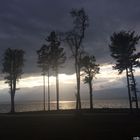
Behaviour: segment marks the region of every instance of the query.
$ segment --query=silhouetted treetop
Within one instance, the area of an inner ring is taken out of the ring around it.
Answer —
[[[64,63],[66,59],[66,55],[64,51],[64,48],[60,47],[60,43],[61,45],[59,38],[58,40],[58,35],[53,31],[52,31],[46,40],[48,41],[50,48],[50,56],[52,64],[53,69],[54,68],[60,66]]]
[[[73,55],[79,55],[76,52],[80,51],[82,42],[84,38],[85,34],[85,31],[89,24],[88,14],[87,16],[85,12],[85,11],[82,7],[81,9],[73,9],[70,13],[73,18],[73,29],[70,31],[66,33],[66,38],[67,42],[69,45]]]
[[[12,74],[16,76],[17,80],[19,79],[22,74],[23,72],[22,73],[22,68],[24,65],[24,61],[25,61],[23,57],[25,52],[23,50],[17,49],[13,49],[9,48],[5,51],[3,59],[3,67],[2,72],[5,73],[9,73],[10,75]]]
[[[123,31],[122,31],[118,33],[114,33],[111,37],[110,40],[111,38],[111,44],[109,46],[111,52],[111,56],[115,59],[116,59],[117,62],[115,66],[114,65],[114,69],[118,69],[119,71],[119,73],[121,73],[127,68],[133,67],[132,66],[132,64],[135,68],[135,66],[139,66],[140,64],[138,59],[140,58],[140,53],[135,53],[136,49],[136,45],[137,45],[140,38],[140,36],[137,35],[136,36],[134,30],[133,32],[127,31],[129,32]]]
[[[45,45],[41,45],[43,46],[38,50],[37,51],[38,57],[38,61],[37,62],[39,67],[41,67],[43,71],[48,71],[49,67],[50,63],[51,65],[50,51],[50,47],[44,44]]]
[[[88,15],[86,15],[85,11],[82,7],[81,9],[72,9],[72,11],[70,13],[73,18],[73,20],[74,28],[73,28],[76,33],[80,33],[79,36],[81,34],[84,38],[84,32],[83,32],[86,28],[87,27],[89,26],[89,22]]]
[[[59,41],[58,36],[55,31],[52,31],[48,37],[47,36],[46,41],[50,43],[51,46],[60,46],[60,39]]]
[[[100,69],[99,66],[99,64],[96,64],[96,60],[94,56],[91,56],[87,55],[83,57],[81,61],[81,65],[82,69],[84,72],[85,77],[84,80],[85,83],[90,83],[88,82],[92,81],[96,74],[98,74]]]

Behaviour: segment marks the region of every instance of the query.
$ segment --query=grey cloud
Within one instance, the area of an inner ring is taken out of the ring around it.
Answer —
[[[54,0],[9,0],[2,0],[0,7],[0,19],[1,17],[0,26],[0,46],[1,50],[0,54],[1,56],[5,49],[9,47],[14,48],[23,48],[26,52],[26,56],[25,73],[34,73],[39,72],[36,62],[37,58],[36,54],[36,50],[40,48],[43,43],[45,43],[45,39],[51,30],[66,31],[72,29],[72,20],[68,12],[73,8],[79,8],[83,7],[89,16],[90,21],[90,25],[87,30],[85,39],[84,44],[86,50],[95,55],[99,63],[109,63],[113,61],[111,57],[110,58],[110,53],[108,47],[110,35],[115,31],[118,31],[123,29],[128,30],[136,30],[137,33],[140,34],[140,16],[139,18],[140,12],[140,0],[131,1],[133,0],[113,0],[115,1],[109,0],[104,1],[102,0],[93,0],[95,1],[87,0],[60,0],[62,1]],[[71,67],[72,69],[72,64],[67,64],[70,62],[66,62],[67,69],[62,72],[72,73]],[[67,49],[68,53],[70,51]]]

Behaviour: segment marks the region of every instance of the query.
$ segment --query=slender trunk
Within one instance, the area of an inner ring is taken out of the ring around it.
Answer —
[[[78,63],[78,59],[76,54],[75,59],[75,67],[76,73],[77,87],[76,100],[76,110],[81,109],[81,103],[80,90],[80,67]]]
[[[15,93],[13,91],[11,94],[11,113],[15,113],[15,108],[14,99]]]
[[[131,69],[132,78],[134,85],[134,94],[136,101],[136,109],[138,109],[138,101],[136,88],[136,84],[133,72],[132,67]]]
[[[77,111],[79,107],[78,100],[78,76],[77,63],[77,56],[75,56],[75,66],[76,76],[77,86],[76,99],[76,109]]]
[[[79,105],[78,104],[80,110],[81,108],[81,103],[80,90],[80,67],[78,65],[78,81],[77,79],[78,83],[78,103]]]
[[[14,91],[15,87],[14,77],[13,66],[13,61],[11,61],[11,71],[10,75],[11,73],[10,77],[11,75],[10,80],[10,88],[11,102],[11,113],[15,113],[15,106],[14,101],[15,91],[14,93],[15,89]]]
[[[43,75],[43,109],[45,112],[45,72]]]
[[[130,89],[130,85],[128,75],[128,69],[126,67],[126,73],[127,81],[128,93],[129,99],[130,109],[132,112],[132,105],[131,98]]]
[[[90,100],[90,108],[92,111],[93,107],[93,103],[92,92],[92,81],[89,81],[89,88]]]
[[[59,83],[58,70],[56,68],[56,94],[57,98],[56,96],[57,100],[57,110],[59,110]]]
[[[77,86],[76,99],[76,110],[78,110],[79,106],[78,95],[78,91],[79,93],[78,88],[78,74],[76,72],[76,76]]]
[[[50,89],[49,76],[49,68],[48,70],[48,111],[50,111]]]
[[[76,70],[77,68],[76,73],[77,87],[76,101],[76,109],[78,109],[76,110],[81,109],[81,103],[80,90],[80,71],[78,67],[77,65],[77,67]]]
[[[16,88],[16,81],[15,77],[13,81],[12,79],[11,88],[11,113],[15,113],[15,105],[14,100]]]
[[[76,109],[80,109],[80,94],[79,96],[80,90],[79,80],[79,76],[78,73],[76,79],[77,77],[77,94],[76,98],[77,96]]]

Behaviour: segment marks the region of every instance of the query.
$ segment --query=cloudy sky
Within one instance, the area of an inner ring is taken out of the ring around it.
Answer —
[[[117,75],[117,71],[112,71],[112,66],[114,62],[110,55],[108,45],[110,42],[110,37],[113,32],[117,32],[121,30],[135,30],[140,36],[140,0],[1,0],[0,3],[0,60],[6,48],[18,48],[23,49],[26,53],[25,57],[26,61],[24,69],[24,73],[23,78],[19,84],[21,88],[18,92],[17,98],[22,100],[23,99],[30,99],[34,98],[37,99],[41,96],[42,82],[42,77],[40,77],[40,69],[38,68],[36,63],[37,59],[36,51],[45,43],[45,39],[49,34],[52,30],[59,31],[69,31],[72,27],[72,19],[69,13],[73,8],[84,8],[86,12],[89,17],[89,27],[86,32],[84,43],[85,50],[91,54],[95,55],[97,61],[101,66],[101,71],[94,83],[94,90],[98,91],[98,95],[106,92],[102,92],[106,90],[109,93],[113,93],[108,95],[113,98],[113,94],[118,95],[117,90],[114,90],[114,88],[121,89],[126,92],[123,96],[127,96],[127,92],[123,89],[126,88],[125,75],[119,76]],[[75,77],[73,69],[73,65],[72,60],[66,62],[64,70],[61,70],[60,80],[62,93],[64,97],[70,97],[66,100],[74,99],[73,98],[75,90]],[[3,75],[1,75],[0,88],[0,94],[1,100],[8,100],[8,86],[4,84]],[[140,73],[139,69],[137,69],[136,75],[138,86],[140,85],[139,77]],[[83,90],[83,97],[87,89],[85,85],[82,85]],[[68,53],[69,51],[68,46],[63,46]],[[52,89],[54,84],[54,77],[52,77]],[[138,44],[138,51],[140,51],[140,47]],[[69,92],[65,90],[69,88]],[[2,65],[0,67],[2,70]]]

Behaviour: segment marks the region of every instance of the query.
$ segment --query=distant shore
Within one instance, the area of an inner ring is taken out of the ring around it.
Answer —
[[[26,115],[33,114],[41,114],[39,115],[43,114],[47,114],[45,115],[50,114],[58,114],[56,113],[60,114],[58,113],[62,114],[66,114],[69,113],[73,114],[79,112],[83,114],[86,113],[92,114],[97,113],[119,113],[123,114],[121,113],[132,114],[130,113],[135,114],[140,114],[140,107],[138,110],[134,108],[132,112],[131,111],[129,108],[94,108],[91,110],[88,108],[82,108],[81,110],[71,109],[66,109],[52,110],[48,111],[47,108],[44,112],[44,110],[32,111],[25,111],[19,112],[17,111],[13,114],[17,115],[28,114]],[[12,113],[8,112],[6,113],[0,113],[0,115],[4,114],[7,115]]]
[[[35,140],[64,139],[79,140],[83,139],[88,140],[92,139],[95,140],[123,140],[128,139],[133,140],[133,137],[138,136],[140,137],[140,109],[137,113],[136,110],[132,113],[131,114],[129,109],[110,109],[106,108],[104,109],[93,109],[95,110],[91,111],[88,109],[84,109],[80,111],[71,110],[49,111],[23,112],[13,114],[7,113],[1,113],[0,116],[0,140],[10,139],[27,140],[25,139]]]

